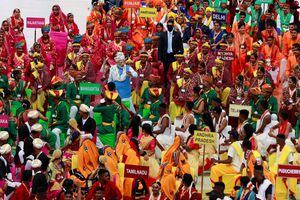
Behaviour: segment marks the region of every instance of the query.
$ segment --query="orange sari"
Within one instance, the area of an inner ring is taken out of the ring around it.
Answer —
[[[126,134],[125,133],[121,133],[118,137],[117,139],[116,152],[118,159],[124,161],[125,165],[127,164],[134,165],[138,165],[140,164],[140,160],[137,154],[133,148],[131,147],[130,142]],[[123,189],[123,197],[131,198],[132,188],[133,183],[134,179],[132,178],[124,178]]]
[[[162,192],[169,200],[174,199],[174,197],[176,190],[176,179],[173,173],[172,172],[172,166],[173,165],[169,164],[163,169],[163,174],[161,178],[161,186]]]
[[[182,175],[186,173],[191,174],[190,167],[189,163],[188,163],[187,159],[184,154],[180,151],[181,139],[179,136],[176,136],[174,140],[174,143],[170,147],[164,156],[162,160],[162,163],[168,163],[177,168],[175,174],[180,175]],[[178,161],[176,165],[176,160],[177,160],[178,158]],[[174,158],[175,156],[176,158]]]
[[[78,151],[78,171],[80,171],[85,178],[87,178],[89,174],[90,174],[98,168],[98,163],[99,155],[98,150],[95,144],[92,140],[88,139],[87,139],[83,141]]]

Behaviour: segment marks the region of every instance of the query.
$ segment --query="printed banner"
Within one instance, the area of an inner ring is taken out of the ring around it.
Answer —
[[[194,136],[194,142],[198,144],[215,144],[216,136],[217,134],[214,132],[197,131],[195,131]]]
[[[230,104],[229,107],[229,116],[232,117],[239,117],[239,113],[241,109],[242,110],[244,109],[249,111],[249,118],[250,118],[252,114],[252,110],[251,106],[242,105],[234,104]]]
[[[93,83],[81,82],[79,85],[79,94],[86,95],[99,95],[101,92],[101,87],[99,83]]]
[[[140,8],[141,2],[140,0],[124,0],[123,3],[123,8],[136,8],[136,9]]]
[[[212,13],[212,19],[220,22],[225,23],[226,21],[226,14],[225,13],[213,12]]]
[[[258,2],[268,4],[273,4],[273,0],[258,0]]]
[[[45,24],[45,18],[28,17],[27,17],[26,20],[26,27],[29,28],[42,28]]]
[[[8,128],[9,122],[9,116],[7,115],[0,115],[0,128]]]
[[[147,166],[130,165],[125,165],[124,177],[131,178],[143,178],[144,180],[148,179],[149,173],[149,167]]]
[[[145,17],[147,18],[156,17],[157,13],[157,12],[156,8],[149,8],[141,7],[140,10],[140,17]]]
[[[298,165],[278,165],[278,175],[279,177],[288,178],[299,178],[300,176],[300,166]]]
[[[224,61],[230,61],[234,60],[234,53],[231,51],[218,51],[217,54],[217,58],[218,58]]]

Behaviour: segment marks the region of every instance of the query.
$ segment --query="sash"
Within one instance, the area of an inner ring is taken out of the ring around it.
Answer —
[[[239,143],[237,141],[231,144],[231,145],[235,150],[237,154],[239,157],[240,158],[242,159],[244,155],[244,153]]]
[[[177,61],[176,61],[172,63],[172,68],[174,73],[179,67],[179,65]]]
[[[278,169],[278,165],[281,164],[288,164],[288,158],[290,154],[292,151],[292,149],[287,145],[285,145],[281,152],[280,156],[278,157],[277,158],[277,162],[275,162],[273,166],[270,167],[270,171],[272,171],[272,172],[277,174]]]

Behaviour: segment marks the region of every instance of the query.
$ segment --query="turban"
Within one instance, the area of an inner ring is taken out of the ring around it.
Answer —
[[[123,52],[117,52],[115,57],[114,58],[115,61],[117,62],[124,61],[125,60],[125,56],[124,56]]]

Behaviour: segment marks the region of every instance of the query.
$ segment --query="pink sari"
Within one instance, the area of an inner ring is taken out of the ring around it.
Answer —
[[[67,36],[68,36],[66,32],[61,32],[51,31],[50,34],[50,38],[54,41],[56,49],[57,59],[57,63],[56,61],[57,67],[64,66],[65,56],[66,58],[67,44],[67,40],[68,42]],[[56,68],[56,72],[57,74],[57,70]]]

